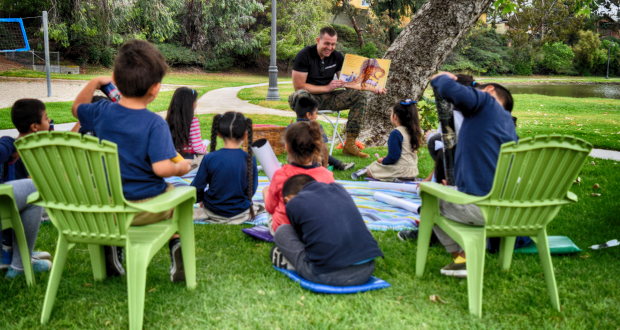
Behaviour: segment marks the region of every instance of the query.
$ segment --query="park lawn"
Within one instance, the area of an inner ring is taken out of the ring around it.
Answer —
[[[162,83],[167,84],[172,84],[190,86],[204,86],[213,89],[227,87],[232,87],[255,84],[264,83],[268,83],[268,76],[248,74],[226,73],[176,73],[173,68],[164,78]],[[65,74],[51,73],[51,79],[74,80],[90,80],[96,77],[107,75],[111,75],[112,70],[108,69],[103,70],[98,70],[94,73],[73,75],[69,74]],[[21,69],[12,70],[0,72],[0,76],[11,77],[36,78],[46,78],[45,72]]]
[[[564,206],[548,228],[548,234],[569,236],[584,252],[573,255],[554,256],[553,260],[562,311],[554,312],[549,301],[538,255],[515,254],[510,272],[500,272],[497,255],[487,254],[484,285],[483,316],[479,319],[469,314],[466,281],[439,275],[439,269],[451,261],[441,246],[435,245],[429,251],[427,270],[423,278],[414,276],[417,244],[399,241],[394,231],[372,232],[387,258],[377,259],[375,275],[391,283],[392,288],[353,295],[331,295],[315,294],[304,290],[271,267],[269,252],[273,244],[252,240],[239,230],[247,226],[195,225],[198,277],[198,288],[188,292],[182,283],[171,283],[169,279],[169,258],[167,246],[156,254],[148,270],[144,323],[147,329],[193,328],[307,329],[312,328],[388,329],[447,328],[474,328],[478,329],[523,328],[617,329],[620,325],[620,286],[617,279],[618,247],[596,251],[587,248],[620,236],[615,204],[620,197],[620,171],[616,162],[589,158],[580,175],[581,183],[570,188],[579,198],[579,203]],[[94,328],[126,329],[128,325],[126,278],[111,278],[99,283],[93,280],[86,245],[79,244],[69,254],[48,329],[72,329]],[[37,286],[27,289],[24,277],[13,281],[0,277],[0,297],[5,311],[0,316],[3,329],[40,328],[40,314],[49,273],[36,274]],[[39,233],[37,249],[53,252],[57,238],[56,230],[49,224],[43,224]],[[253,122],[285,124],[291,119],[278,117],[252,115]],[[424,149],[420,159],[421,176],[428,174],[432,166],[428,153]],[[213,115],[199,115],[204,138],[208,138]],[[436,304],[429,301],[429,295],[438,294],[447,304]],[[591,196],[594,183],[600,184],[600,197]],[[388,151],[383,147],[369,150],[385,155]],[[350,173],[335,172],[336,178],[345,179]],[[357,169],[371,161],[366,160],[359,163]],[[340,150],[334,154],[340,159]]]

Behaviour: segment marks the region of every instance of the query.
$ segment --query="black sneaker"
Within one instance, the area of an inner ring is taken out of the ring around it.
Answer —
[[[274,266],[275,266],[282,269],[294,270],[294,269],[282,254],[278,247],[274,246],[271,250],[270,257],[271,255],[271,260]]]
[[[467,278],[467,274],[465,258],[459,257],[455,261],[441,269],[440,272],[442,275],[451,276],[462,279]],[[462,261],[458,263],[455,262],[458,261]]]
[[[185,281],[185,275],[182,255],[181,246],[180,240],[178,238],[170,241],[169,244],[171,259],[171,281],[174,282]]]
[[[106,270],[107,276],[125,276],[125,271],[122,265],[124,259],[123,248],[115,246],[104,246],[104,250],[106,263]]]
[[[397,235],[398,238],[403,241],[414,240],[416,240],[418,237],[418,231],[410,230],[401,230]]]
[[[348,163],[342,162],[340,162],[334,166],[336,170],[337,169],[343,171],[349,170],[355,166],[355,163],[353,162]]]

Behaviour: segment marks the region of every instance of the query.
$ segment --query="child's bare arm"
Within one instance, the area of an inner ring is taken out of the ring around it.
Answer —
[[[92,98],[96,90],[100,89],[99,88],[112,82],[112,77],[97,77],[88,82],[87,84],[78,95],[74,101],[72,108],[72,113],[74,117],[78,118],[77,113],[78,107],[82,104],[91,103]]]
[[[180,162],[175,164],[170,159],[164,159],[166,160],[159,161],[152,164],[153,171],[157,176],[165,178],[166,177],[177,176],[181,176],[187,174],[191,169],[191,160],[184,160]]]

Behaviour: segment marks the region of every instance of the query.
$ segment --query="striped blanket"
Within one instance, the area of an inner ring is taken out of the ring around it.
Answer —
[[[373,195],[377,192],[385,193],[395,197],[408,199],[411,202],[422,205],[419,197],[414,193],[391,190],[368,188],[368,182],[360,181],[353,181],[337,180],[338,183],[344,186],[353,199],[370,230],[394,230],[413,229],[417,228],[419,221],[419,215],[375,200]],[[167,178],[166,181],[176,186],[186,186],[190,184],[196,174],[191,172],[183,177],[175,177]],[[259,181],[258,189],[253,199],[254,203],[264,203],[262,193],[263,188],[269,185],[267,177],[260,176]],[[267,213],[259,214],[253,221],[246,223],[254,225],[267,224]],[[199,214],[200,207],[195,203],[195,214]],[[195,217],[195,223],[206,223],[198,218],[200,217]]]

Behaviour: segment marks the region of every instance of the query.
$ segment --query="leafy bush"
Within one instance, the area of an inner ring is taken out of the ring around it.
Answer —
[[[447,58],[445,62],[444,69],[454,71],[475,74],[485,74],[490,75],[505,74],[511,71],[509,56],[509,49],[505,40],[491,28],[484,26],[478,26],[471,30],[468,36],[459,42],[456,48]]]
[[[199,53],[191,50],[187,48],[172,44],[157,44],[156,47],[162,54],[165,60],[168,64],[172,66],[177,65],[192,65],[205,66],[205,60],[203,56]]]
[[[101,53],[100,49],[95,46],[91,46],[88,51],[89,61],[93,64],[98,64],[100,60],[101,54]]]
[[[112,48],[106,48],[102,53],[101,51],[100,59],[100,63],[104,66],[108,68],[112,67],[114,63],[114,52]]]
[[[514,74],[528,76],[533,74],[533,69],[531,60],[527,61],[528,60],[520,60],[522,61],[517,61],[514,66]]]
[[[333,24],[332,26],[336,31],[338,35],[338,43],[356,43],[358,42],[358,38],[356,33],[354,29],[351,27],[345,25]]]
[[[431,97],[422,96],[422,99],[425,103],[418,107],[418,112],[420,120],[420,126],[423,131],[433,130],[437,128],[438,118],[434,96],[435,95],[431,95]]]
[[[566,45],[561,42],[557,42],[552,44],[547,43],[543,46],[541,50],[542,56],[542,60],[538,63],[539,67],[546,71],[553,73],[565,73],[571,69],[574,54],[570,47]]]
[[[365,57],[372,58],[376,58],[377,56],[378,50],[376,45],[372,42],[366,42],[364,46],[360,49],[359,54]]]
[[[593,74],[597,66],[603,64],[606,60],[607,51],[600,49],[601,43],[599,36],[591,31],[581,31],[579,34],[579,43],[573,47],[575,68],[582,74],[587,75]]]

